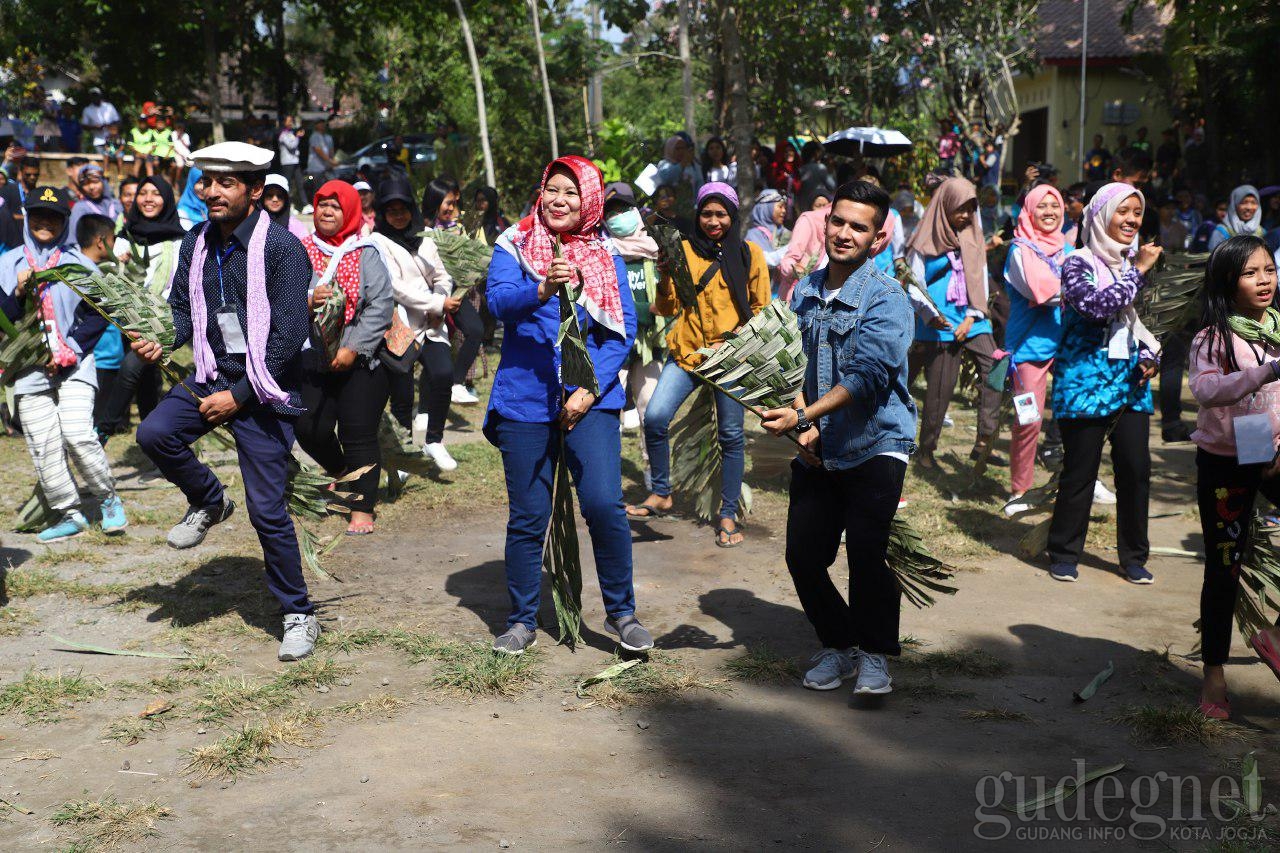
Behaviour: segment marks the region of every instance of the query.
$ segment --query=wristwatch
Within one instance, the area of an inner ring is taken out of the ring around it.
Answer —
[[[796,408],[797,420],[795,430],[798,434],[806,432],[814,426],[808,419],[803,408]]]

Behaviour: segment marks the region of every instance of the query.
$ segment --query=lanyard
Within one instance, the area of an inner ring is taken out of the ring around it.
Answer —
[[[231,255],[234,250],[234,244],[228,242],[225,251],[221,249],[215,249],[215,255],[220,293],[221,305],[226,306],[225,290],[223,282],[223,267]]]

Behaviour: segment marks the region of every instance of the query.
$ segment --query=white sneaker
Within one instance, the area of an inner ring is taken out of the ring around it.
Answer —
[[[303,659],[311,654],[321,631],[318,621],[314,615],[300,614],[288,614],[283,619],[284,633],[278,656],[279,661],[295,661]]]
[[[436,466],[441,471],[450,471],[454,470],[458,467],[456,461],[448,452],[443,444],[439,442],[427,444],[423,447],[423,452]]]
[[[1093,495],[1093,502],[1102,505],[1115,505],[1117,501],[1116,495],[1107,488],[1101,480],[1096,480]]]
[[[942,422],[942,426],[946,428],[954,427],[954,422],[950,415],[944,415]]]
[[[624,411],[621,417],[621,426],[623,430],[631,430],[638,429],[640,425],[640,417],[637,409],[632,408]]]
[[[429,427],[429,416],[423,412],[415,416],[412,423],[412,437],[415,445],[419,445],[425,442],[426,433]]]
[[[1005,503],[1003,507],[1003,511],[1006,516],[1011,517],[1027,511],[1031,508],[1029,503],[1024,500],[1022,495],[1013,495]]]
[[[897,507],[897,510],[901,510],[906,508],[909,504],[909,501],[904,498],[899,500]]]
[[[453,384],[451,392],[451,403],[459,405],[473,405],[479,403],[479,398],[469,390],[463,384]]]

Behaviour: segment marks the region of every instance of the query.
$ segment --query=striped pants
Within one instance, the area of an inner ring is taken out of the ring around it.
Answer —
[[[53,509],[63,513],[79,507],[79,494],[68,463],[68,453],[72,457],[88,491],[101,499],[114,495],[114,482],[107,457],[93,428],[93,413],[96,389],[85,382],[70,380],[51,390],[21,395],[17,399],[17,408],[26,442],[34,463],[39,481],[47,500]]]

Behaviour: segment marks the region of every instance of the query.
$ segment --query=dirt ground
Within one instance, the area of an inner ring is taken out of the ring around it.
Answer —
[[[634,526],[638,613],[655,634],[659,653],[635,669],[654,675],[646,693],[594,688],[580,695],[574,684],[614,663],[588,549],[584,547],[586,646],[572,653],[547,634],[521,666],[478,684],[472,676],[492,665],[467,644],[488,642],[508,612],[502,559],[504,515],[497,455],[477,438],[473,411],[450,437],[463,464],[456,475],[422,483],[382,514],[378,535],[344,543],[325,563],[343,582],[312,579],[327,635],[307,670],[275,661],[279,621],[262,585],[260,553],[242,512],[194,552],[171,552],[162,537],[181,510],[181,496],[162,482],[139,483],[137,454],[117,439],[110,445],[135,523],[123,541],[93,535],[45,549],[25,535],[5,533],[0,566],[6,566],[0,644],[0,849],[274,849],[353,850],[556,848],[902,850],[1029,849],[1270,850],[1275,820],[1169,824],[1198,833],[1146,841],[1115,835],[1135,826],[1128,812],[1108,823],[1094,808],[1093,785],[1056,815],[1024,821],[1002,808],[1029,797],[984,776],[1051,780],[1123,762],[1107,814],[1134,809],[1148,776],[1197,777],[1207,792],[1216,777],[1240,778],[1242,755],[1256,750],[1266,802],[1280,802],[1280,786],[1265,778],[1278,765],[1276,680],[1236,637],[1229,677],[1237,727],[1198,730],[1181,742],[1165,729],[1144,740],[1119,718],[1132,708],[1154,713],[1194,706],[1198,681],[1194,631],[1201,565],[1194,557],[1155,556],[1156,585],[1136,588],[1115,575],[1111,513],[1100,510],[1078,584],[1054,583],[1043,562],[1010,556],[1031,523],[998,516],[1001,471],[952,500],[964,473],[909,479],[907,515],[937,552],[958,566],[956,595],[902,616],[909,651],[892,668],[896,692],[875,702],[853,701],[848,687],[825,694],[803,690],[797,678],[817,644],[795,598],[784,563],[785,482],[775,451],[756,438],[756,508],[741,549],[717,550],[710,529],[685,518]],[[1155,431],[1152,544],[1199,552],[1189,446],[1163,448]],[[18,439],[0,439],[3,504],[17,504],[30,486],[30,468]],[[264,731],[276,732],[234,777],[197,761]],[[195,657],[177,660],[78,653],[62,640]],[[1165,784],[1144,813],[1167,817],[1198,798]],[[947,441],[956,453],[967,453],[974,413],[960,409]],[[1087,703],[1071,697],[1110,663],[1115,673]],[[112,823],[92,817],[98,808],[136,807]],[[637,438],[627,438],[629,479],[634,485]],[[153,703],[172,706],[147,721],[137,715]],[[1001,841],[992,838],[1004,818],[1013,828]],[[1222,847],[1228,829],[1246,841]]]

